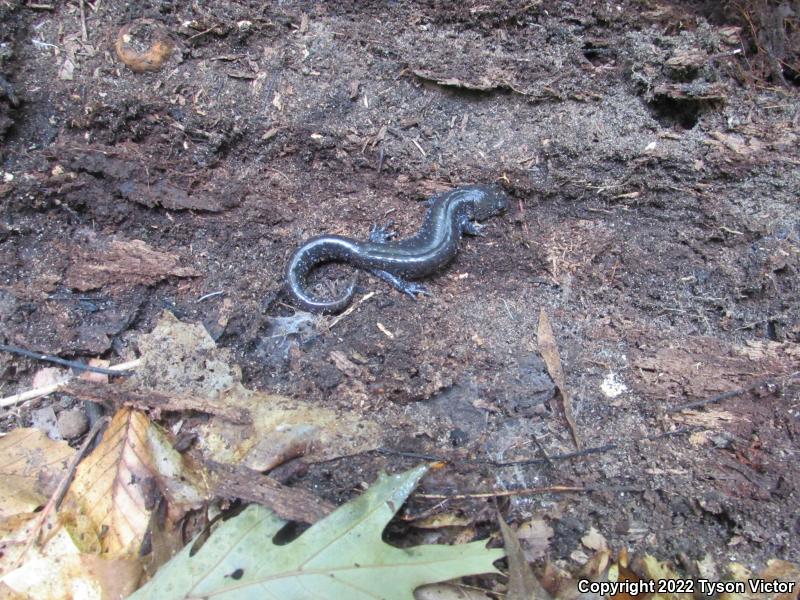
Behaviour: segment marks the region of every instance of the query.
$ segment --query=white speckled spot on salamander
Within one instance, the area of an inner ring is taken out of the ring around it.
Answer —
[[[343,262],[368,271],[390,283],[399,290],[411,296],[429,293],[423,286],[407,281],[431,275],[452,260],[457,253],[459,242],[463,234],[480,235],[483,228],[478,222],[507,211],[509,203],[507,195],[497,186],[476,185],[458,188],[432,198],[422,226],[416,235],[402,240],[391,241],[392,234],[385,228],[373,227],[369,240],[363,242],[337,235],[324,235],[311,238],[295,251],[287,265],[286,278],[288,291],[297,307],[313,312],[335,313],[342,311],[352,300],[355,290],[355,280],[341,297],[330,301],[317,300],[309,296],[305,288],[306,275],[317,265],[327,262]]]

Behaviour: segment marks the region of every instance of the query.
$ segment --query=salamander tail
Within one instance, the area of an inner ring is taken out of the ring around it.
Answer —
[[[321,251],[322,246],[308,243],[299,248],[289,261],[286,274],[287,290],[294,304],[298,307],[313,313],[338,313],[345,309],[351,302],[355,294],[357,276],[353,277],[344,293],[338,298],[331,300],[322,300],[311,297],[306,288],[306,276],[313,268],[322,263],[341,259],[346,252],[339,248],[327,246]]]

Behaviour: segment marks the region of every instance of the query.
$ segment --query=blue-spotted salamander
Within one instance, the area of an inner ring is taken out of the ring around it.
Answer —
[[[484,227],[477,222],[505,212],[509,204],[508,197],[499,186],[475,185],[455,189],[429,199],[429,208],[420,231],[412,237],[392,242],[388,227],[373,227],[368,242],[336,235],[324,235],[311,238],[295,251],[288,263],[286,271],[287,289],[294,303],[300,308],[313,312],[337,313],[343,310],[351,301],[355,292],[355,278],[341,297],[330,301],[311,298],[305,288],[306,275],[317,265],[327,262],[343,262],[368,271],[412,297],[429,292],[422,286],[406,280],[423,278],[437,271],[455,257],[462,234],[480,235]]]

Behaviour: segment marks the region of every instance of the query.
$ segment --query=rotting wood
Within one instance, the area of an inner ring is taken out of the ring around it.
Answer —
[[[134,388],[127,385],[116,385],[80,380],[72,380],[63,389],[64,393],[70,394],[83,400],[99,403],[112,402],[116,407],[129,406],[142,410],[164,412],[194,411],[214,415],[236,424],[247,424],[251,422],[250,412],[246,409],[232,407],[200,396],[166,393],[158,390]]]
[[[800,371],[781,377],[761,379],[749,385],[715,395],[705,399],[694,401],[666,409],[667,414],[672,414],[686,410],[698,408],[723,401],[724,400],[758,390],[759,388],[773,386],[777,389],[797,379],[800,375]]]
[[[320,498],[305,489],[287,487],[268,476],[248,468],[209,461],[205,461],[206,466],[211,469],[216,478],[215,493],[219,496],[230,499],[239,499],[260,504],[275,512],[280,518],[307,523],[315,523],[335,510],[335,505]]]

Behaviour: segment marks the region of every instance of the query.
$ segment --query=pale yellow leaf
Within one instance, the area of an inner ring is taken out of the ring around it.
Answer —
[[[651,555],[647,555],[643,557],[641,564],[638,568],[638,573],[642,579],[659,581],[668,580],[677,580],[680,582],[682,578],[668,563],[659,561]],[[695,600],[692,593],[657,593],[653,596],[654,600]],[[679,582],[675,589],[681,590],[682,588]]]
[[[606,540],[602,534],[597,531],[594,527],[590,527],[589,531],[581,538],[581,541],[584,546],[592,550],[598,551],[607,550],[608,548]]]
[[[150,496],[154,491],[154,476],[153,459],[148,440],[149,429],[153,426],[143,413],[126,407],[117,412],[98,446],[81,462],[65,499],[64,506],[66,511],[89,516],[97,532],[102,532],[102,552],[110,558],[136,557],[149,523],[153,503]]]
[[[4,578],[3,583],[16,592],[38,600],[101,600],[126,597],[134,591],[139,577],[139,567],[135,560],[109,560],[87,554],[74,554],[60,557],[44,557],[28,561],[18,569]]]
[[[33,428],[15,429],[0,439],[0,494],[0,519],[16,514],[33,511],[46,503],[48,497],[54,492],[65,472],[69,461],[75,451],[65,442],[52,440],[39,430]]]
[[[442,513],[415,520],[412,526],[422,529],[437,529],[447,527],[465,527],[472,524],[474,519],[469,516],[455,513]]]
[[[791,589],[791,591],[775,593],[774,600],[796,600],[800,595],[800,566],[784,560],[776,559],[771,559],[767,561],[767,567],[759,573],[759,578],[767,582],[777,581],[787,583],[786,590]]]

